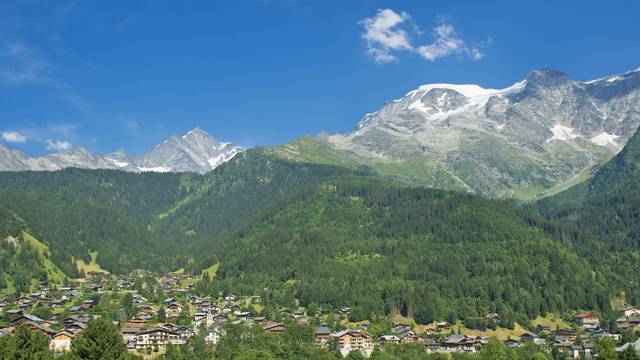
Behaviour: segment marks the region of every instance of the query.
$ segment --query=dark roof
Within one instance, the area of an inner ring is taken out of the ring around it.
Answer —
[[[521,335],[521,338],[525,337],[530,338],[538,338],[540,337],[536,334],[531,332],[526,332]]]
[[[29,321],[24,325],[30,325],[28,326],[34,327],[49,334],[55,334],[55,331],[52,329],[48,327],[41,324]]]
[[[13,323],[20,319],[24,318],[28,321],[34,322],[37,323],[41,323],[45,321],[35,316],[28,314],[23,314],[17,317],[10,321]]]
[[[457,334],[453,334],[448,336],[443,340],[443,343],[460,343],[464,341],[465,340],[465,336],[463,335]]]
[[[328,327],[324,326],[318,326],[320,327],[316,327],[315,332],[316,335],[327,335],[331,334],[331,331]]]

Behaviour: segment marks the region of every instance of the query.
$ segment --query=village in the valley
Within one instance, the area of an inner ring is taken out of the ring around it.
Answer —
[[[368,322],[352,323],[348,321],[350,309],[347,303],[343,308],[328,312],[300,307],[281,307],[275,318],[262,316],[262,296],[238,296],[228,293],[218,293],[218,297],[196,296],[196,280],[195,276],[178,273],[162,274],[146,272],[145,294],[162,294],[162,298],[154,301],[137,290],[142,275],[118,276],[92,270],[84,278],[63,286],[40,283],[37,290],[28,295],[0,298],[0,336],[9,336],[22,326],[41,332],[50,339],[49,347],[54,354],[62,354],[70,350],[72,340],[85,330],[89,321],[107,312],[122,320],[117,323],[129,351],[150,358],[160,355],[169,344],[180,345],[196,334],[204,335],[205,344],[213,347],[224,337],[226,324],[253,327],[259,326],[266,333],[281,333],[292,323],[313,327],[317,346],[332,347],[346,357],[351,351],[358,351],[368,357],[376,347],[383,347],[389,344],[421,344],[429,353],[478,352],[493,337],[499,337],[507,346],[519,347],[531,342],[550,352],[559,351],[572,358],[590,359],[594,354],[594,344],[607,336],[617,344],[617,352],[631,346],[640,351],[640,341],[625,343],[622,333],[613,333],[603,328],[599,316],[589,313],[577,313],[567,320],[550,318],[537,322],[535,329],[517,328],[513,331],[475,331],[458,324],[439,322],[424,326],[402,319],[392,323],[390,332],[375,336]],[[626,305],[620,308],[615,328],[625,332],[640,329],[640,307]],[[496,314],[489,314],[486,321],[497,321]]]

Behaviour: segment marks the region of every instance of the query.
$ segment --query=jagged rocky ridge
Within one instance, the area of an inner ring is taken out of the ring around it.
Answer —
[[[640,69],[627,73],[585,82],[574,80],[562,72],[546,69],[531,72],[525,79],[503,89],[486,89],[476,85],[431,84],[421,86],[399,99],[388,102],[377,111],[363,117],[353,131],[346,134],[322,135],[317,138],[345,156],[374,168],[383,174],[403,178],[409,182],[444,188],[465,190],[485,195],[513,196],[525,199],[548,192],[560,190],[589,176],[591,171],[619,152],[640,125]],[[297,157],[295,145],[288,154]]]
[[[122,150],[107,154],[93,154],[82,147],[35,158],[29,157],[18,151],[12,150],[0,144],[0,170],[11,171],[40,170],[57,170],[70,167],[93,169],[115,169],[127,171],[140,172],[152,171],[157,172],[193,172],[204,173],[213,169],[227,161],[243,150],[239,147],[230,143],[216,141],[212,136],[201,129],[197,128],[180,137],[175,135],[138,157],[132,158]]]

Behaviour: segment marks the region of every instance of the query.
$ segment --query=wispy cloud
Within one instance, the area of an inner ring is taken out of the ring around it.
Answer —
[[[66,141],[59,140],[55,140],[47,139],[46,142],[46,149],[50,151],[60,151],[69,150],[73,148],[72,144]]]
[[[50,17],[37,24],[29,21],[16,21],[3,27],[0,33],[0,85],[9,86],[25,86],[29,85],[46,87],[56,94],[59,98],[89,118],[95,118],[92,105],[81,95],[76,91],[72,85],[57,73],[57,59],[61,57],[79,63],[86,68],[92,66],[65,46],[62,33],[76,4],[76,0],[63,0],[56,3]],[[11,19],[21,19],[20,15],[14,14]],[[1,16],[0,20],[5,20]]]
[[[16,131],[3,131],[0,135],[4,141],[12,143],[24,143],[27,141],[27,137],[20,133]]]
[[[4,41],[0,40],[0,83],[9,86],[38,85],[45,86],[52,90],[64,101],[85,115],[90,117],[94,117],[92,105],[74,90],[72,86],[61,80],[55,78],[49,75],[53,66],[46,62],[40,54],[35,48],[19,43]]]
[[[27,83],[43,82],[48,79],[43,74],[48,65],[37,57],[36,50],[23,43],[4,40],[0,39],[0,83],[7,85],[21,85]]]
[[[480,60],[485,56],[483,49],[491,43],[491,39],[479,43],[467,44],[461,35],[446,17],[441,17],[439,25],[432,32],[433,41],[429,44],[413,45],[408,30],[412,28],[412,32],[421,35],[422,31],[412,20],[412,16],[405,12],[397,13],[390,9],[380,9],[375,16],[360,21],[364,28],[362,36],[366,43],[368,55],[375,61],[379,63],[386,63],[398,60],[395,53],[399,51],[406,51],[417,54],[426,60],[432,61],[453,55],[467,56],[473,60]]]

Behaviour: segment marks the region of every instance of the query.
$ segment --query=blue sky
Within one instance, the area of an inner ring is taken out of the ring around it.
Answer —
[[[353,128],[362,115],[422,84],[435,82],[476,83],[486,87],[505,87],[523,78],[531,69],[556,68],[577,79],[587,80],[640,67],[640,28],[637,24],[640,1],[363,1],[354,0],[318,1],[270,0],[236,1],[17,1],[0,1],[0,142],[35,156],[63,148],[80,147],[103,153],[122,148],[137,155],[174,133],[180,134],[199,126],[218,138],[245,146],[281,144],[304,134],[345,132]]]

